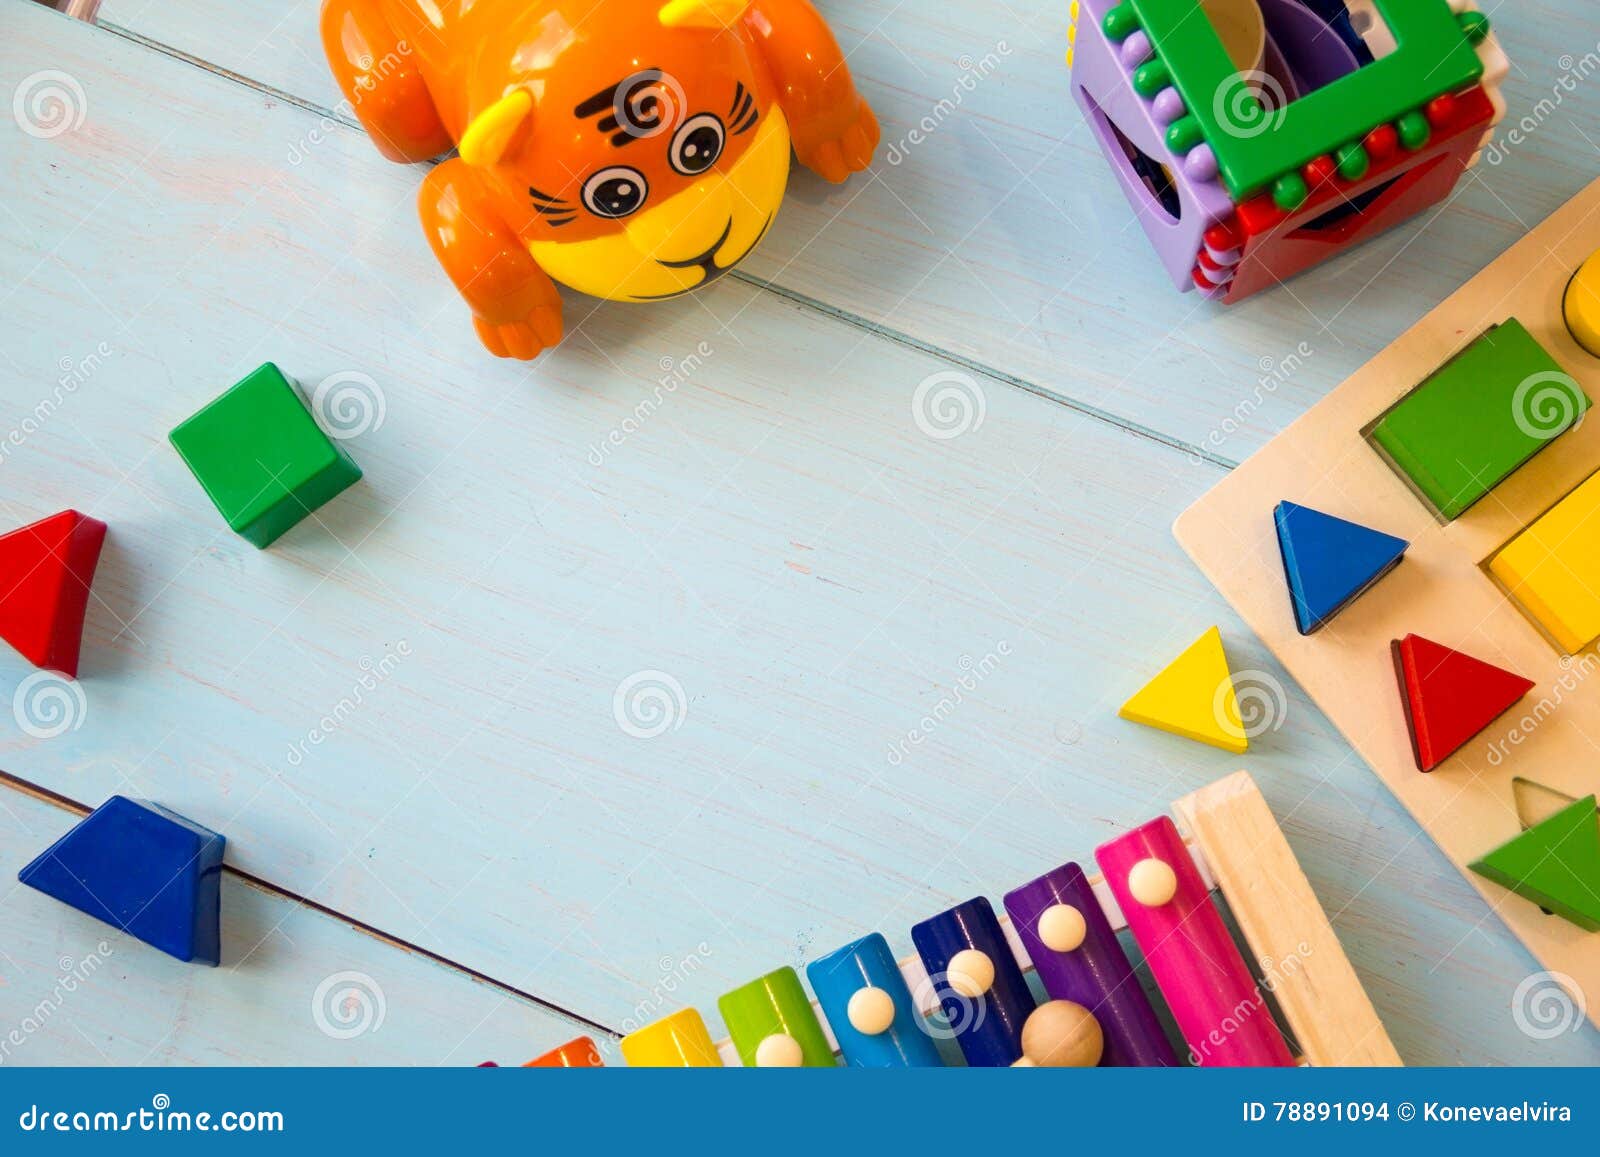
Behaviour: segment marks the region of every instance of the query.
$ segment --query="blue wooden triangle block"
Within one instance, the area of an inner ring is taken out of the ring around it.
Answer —
[[[1313,633],[1400,563],[1408,544],[1405,540],[1285,500],[1274,511],[1277,533],[1298,630],[1303,636]]]
[[[20,882],[125,931],[181,960],[220,963],[220,884],[225,838],[160,806],[115,795],[85,818],[19,873]]]

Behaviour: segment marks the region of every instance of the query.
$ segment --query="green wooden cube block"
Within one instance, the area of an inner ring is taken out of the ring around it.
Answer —
[[[319,427],[297,389],[274,364],[267,362],[170,432],[170,440],[230,527],[260,549],[266,547],[308,515],[361,478],[361,471],[345,451]]]
[[[1367,432],[1374,446],[1445,521],[1455,519],[1555,438],[1576,424],[1591,403],[1578,384],[1514,317],[1489,329],[1381,416]]]

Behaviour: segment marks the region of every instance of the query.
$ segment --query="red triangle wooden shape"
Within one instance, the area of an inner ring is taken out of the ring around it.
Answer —
[[[1413,634],[1392,643],[1392,651],[1417,767],[1424,772],[1431,771],[1534,688],[1531,680]]]
[[[85,610],[107,525],[70,509],[0,536],[0,636],[36,666],[50,668],[76,678]]]

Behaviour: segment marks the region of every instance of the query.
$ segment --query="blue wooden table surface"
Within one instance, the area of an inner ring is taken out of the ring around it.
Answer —
[[[1236,765],[1230,756],[1118,722],[1115,705],[1207,624],[1220,623],[1236,668],[1283,676],[1171,542],[1169,521],[1227,470],[1594,175],[1597,96],[1563,87],[1600,34],[1581,0],[1526,5],[1493,14],[1515,66],[1508,90],[1514,117],[1561,93],[1505,163],[1477,168],[1448,207],[1228,312],[1170,292],[1067,94],[1060,5],[824,3],[896,157],[840,188],[801,175],[761,252],[704,294],[646,310],[569,299],[569,339],[531,367],[486,359],[423,240],[412,209],[420,170],[387,164],[342,114],[316,44],[315,0],[245,0],[229,6],[106,0],[96,29],[22,0],[0,0],[0,94],[55,83],[74,113],[68,130],[43,137],[3,127],[8,193],[0,207],[0,379],[6,381],[0,517],[13,526],[71,504],[110,523],[72,727],[47,739],[7,724],[0,769],[90,806],[117,791],[154,798],[228,834],[230,862],[265,884],[229,883],[223,968],[200,976],[124,940],[42,1020],[34,1011],[104,938],[96,926],[21,889],[0,898],[0,1029],[32,1023],[0,1062],[466,1063],[522,1060],[592,1024],[619,1030],[821,953],[874,928],[904,952],[911,924],[960,898],[1001,892],[1141,820]],[[1600,1062],[1600,1033],[1523,1031],[1511,1000],[1535,965],[1292,685],[1278,724],[1247,757],[1408,1063]],[[267,358],[310,385],[340,373],[366,391],[365,431],[348,443],[367,480],[264,553],[228,533],[164,440],[171,425]],[[0,786],[2,862],[19,865],[71,823],[61,804]],[[915,404],[930,379],[963,399],[952,432]],[[9,698],[30,671],[0,654],[0,692]],[[907,135],[938,107],[938,127],[917,145]]]

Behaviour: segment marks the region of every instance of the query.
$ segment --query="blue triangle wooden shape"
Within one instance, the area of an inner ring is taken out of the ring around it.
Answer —
[[[150,802],[114,795],[20,872],[18,881],[129,933],[181,960],[220,963],[220,883],[225,837]]]
[[[1400,563],[1408,544],[1405,540],[1285,500],[1277,505],[1274,514],[1279,544],[1299,632],[1304,636],[1313,633]]]

